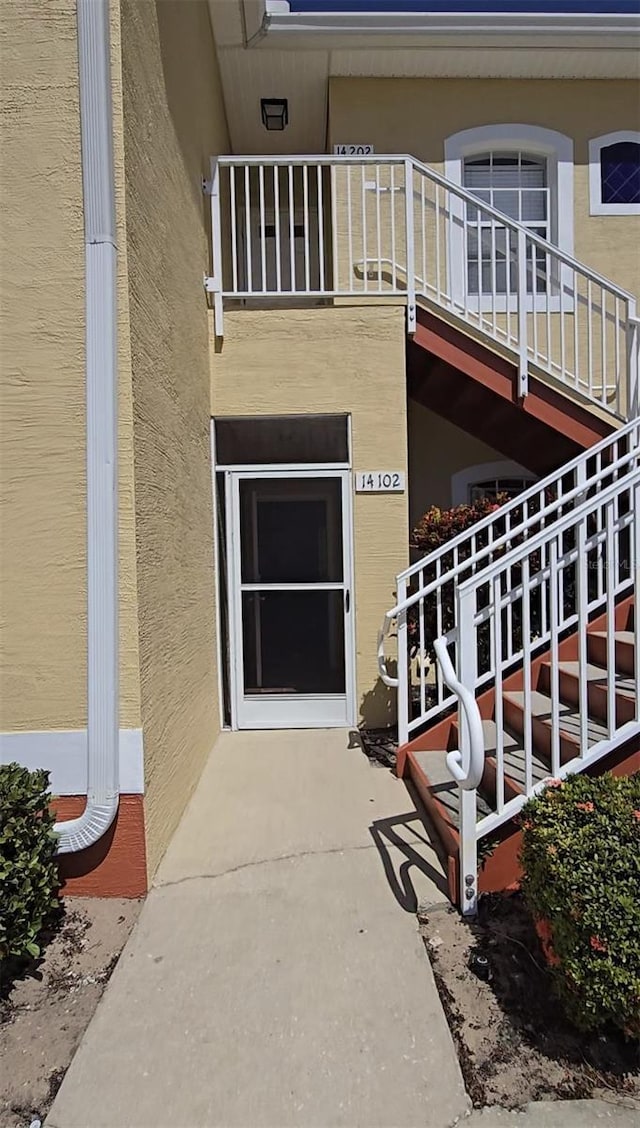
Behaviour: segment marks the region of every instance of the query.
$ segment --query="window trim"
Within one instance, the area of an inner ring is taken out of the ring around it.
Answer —
[[[463,188],[463,172],[465,158],[496,149],[503,151],[518,150],[545,157],[547,161],[547,179],[550,190],[551,212],[549,219],[550,240],[568,255],[573,256],[574,248],[574,146],[571,138],[557,131],[538,126],[520,123],[500,123],[484,125],[460,131],[446,138],[444,144],[444,169],[446,178]],[[461,303],[464,293],[463,272],[466,268],[466,253],[464,249],[462,227],[454,224],[448,250],[448,263],[452,297]],[[506,312],[509,295],[500,295],[497,312]],[[483,296],[482,310],[491,310],[491,298]],[[551,298],[549,308],[560,310],[559,298]],[[540,295],[536,305],[546,310],[546,297]],[[567,272],[566,285],[570,282],[569,268],[564,267],[562,273]],[[529,308],[533,308],[531,295]]]
[[[601,149],[620,142],[631,142],[640,144],[640,131],[628,130],[621,130],[608,133],[589,140],[589,181],[590,215],[595,216],[617,215],[621,216],[640,215],[640,203],[620,203],[608,204],[602,202],[601,175]]]
[[[538,477],[525,467],[515,462],[503,460],[472,465],[454,473],[451,478],[451,493],[452,505],[468,504],[468,495],[469,487],[486,479],[515,477],[526,478],[530,485],[537,481]]]

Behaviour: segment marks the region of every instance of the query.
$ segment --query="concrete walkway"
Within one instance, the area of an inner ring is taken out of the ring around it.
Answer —
[[[369,765],[356,741],[343,731],[224,734],[218,742],[121,959],[46,1121],[49,1128],[356,1128],[447,1128],[470,1110],[455,1053],[414,917],[417,900],[442,901],[444,880],[405,789],[387,770]]]

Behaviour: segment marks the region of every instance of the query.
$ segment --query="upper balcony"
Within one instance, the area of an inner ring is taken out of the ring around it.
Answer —
[[[506,214],[508,188],[476,193],[455,184],[410,156],[346,156],[223,157],[214,162],[211,183],[213,270],[205,285],[214,301],[216,335],[222,336],[224,304],[280,305],[305,303],[397,301],[407,305],[407,332],[416,330],[416,307],[420,304],[512,360],[518,371],[518,394],[526,396],[529,373],[539,375],[619,420],[638,415],[638,327],[635,298],[549,241],[549,189],[535,183],[518,187],[518,221]]]

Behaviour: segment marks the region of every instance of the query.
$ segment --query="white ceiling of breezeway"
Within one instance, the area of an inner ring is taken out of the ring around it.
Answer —
[[[233,153],[240,154],[272,154],[325,152],[327,142],[327,97],[330,76],[429,77],[554,77],[637,78],[640,70],[637,36],[628,38],[623,47],[610,45],[601,37],[574,37],[561,47],[546,38],[529,39],[514,35],[493,46],[490,37],[441,37],[436,47],[430,36],[404,38],[397,35],[353,35],[347,40],[318,33],[289,33],[281,27],[264,31],[265,0],[208,0],[217,48]],[[260,118],[260,97],[288,98],[290,123],[283,133],[265,131]]]

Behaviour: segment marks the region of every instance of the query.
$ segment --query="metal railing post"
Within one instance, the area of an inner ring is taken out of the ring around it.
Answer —
[[[630,420],[640,414],[640,401],[639,397],[640,387],[640,321],[637,314],[637,306],[635,300],[629,300],[627,306],[627,325],[626,340],[627,362],[626,368],[627,394],[627,415]]]
[[[406,259],[407,317],[407,332],[412,335],[416,329],[415,241],[413,194],[413,162],[408,158],[405,162],[405,209]]]
[[[527,255],[526,232],[523,228],[519,228],[517,234],[517,312],[519,361],[518,366],[518,398],[524,398],[528,392],[528,341],[527,308],[528,297],[527,288]],[[533,312],[534,319],[536,315],[534,307]]]
[[[404,607],[398,614],[397,623],[397,665],[398,687],[397,697],[398,727],[398,741],[400,747],[408,742],[409,735],[410,707],[409,663],[408,646],[407,612]],[[397,594],[398,604],[402,604],[406,600],[407,592],[407,582],[403,580],[398,583]]]
[[[477,908],[477,876],[478,872],[477,855],[477,793],[475,788],[468,788],[459,784],[460,816],[459,901],[461,912],[465,915],[474,915]],[[458,634],[458,653],[457,662],[460,682],[471,694],[475,694],[477,675],[477,654],[475,622],[476,590],[472,588],[463,594],[458,591],[457,600]],[[465,711],[459,708],[459,726],[462,769],[469,774],[472,754],[471,733]]]
[[[211,163],[212,176],[210,184],[212,248],[212,277],[205,280],[205,289],[213,295],[214,321],[214,329],[217,337],[223,337],[223,301],[222,297],[223,275],[221,229],[220,186],[220,164],[214,157]]]

